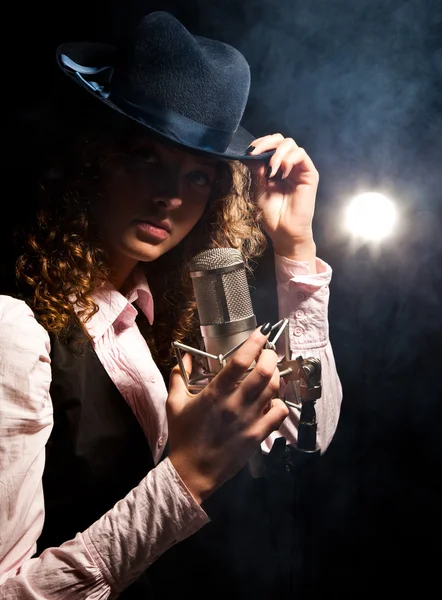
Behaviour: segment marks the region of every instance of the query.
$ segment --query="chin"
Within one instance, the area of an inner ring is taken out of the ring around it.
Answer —
[[[132,247],[127,249],[127,253],[135,260],[142,262],[150,262],[156,260],[170,250],[171,250],[172,246],[167,245],[167,246],[160,244],[156,245],[139,242]]]

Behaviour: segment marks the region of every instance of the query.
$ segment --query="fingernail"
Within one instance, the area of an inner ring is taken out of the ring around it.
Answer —
[[[260,331],[263,335],[267,335],[271,330],[271,323],[268,322],[261,327]]]
[[[272,173],[272,166],[269,166],[266,172],[266,176],[265,174],[266,179],[269,179]]]
[[[247,148],[246,153],[250,153],[254,151],[255,150],[255,146],[251,145]]]

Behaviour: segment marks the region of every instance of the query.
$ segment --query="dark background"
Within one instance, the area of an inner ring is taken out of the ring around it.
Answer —
[[[315,232],[318,254],[333,267],[330,308],[330,335],[344,391],[341,419],[334,441],[322,458],[320,473],[321,502],[318,509],[319,529],[315,565],[318,590],[347,597],[392,596],[416,588],[423,594],[437,581],[440,538],[441,408],[441,350],[442,150],[442,2],[435,0],[315,0],[309,1],[236,0],[155,2],[90,0],[86,1],[10,5],[3,14],[2,64],[3,173],[3,256],[7,256],[10,224],[23,213],[30,199],[30,177],[58,86],[63,85],[54,61],[54,49],[61,42],[84,39],[112,42],[140,15],[158,9],[170,10],[196,34],[215,37],[240,48],[252,67],[252,89],[243,125],[257,136],[278,131],[293,138],[312,156],[321,176],[315,218]],[[349,199],[360,191],[381,191],[394,198],[401,218],[395,235],[378,245],[354,241],[342,228],[343,210]],[[265,283],[266,260],[257,275]]]

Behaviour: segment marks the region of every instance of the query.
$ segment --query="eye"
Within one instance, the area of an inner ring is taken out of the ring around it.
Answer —
[[[186,175],[187,179],[198,186],[202,187],[204,186],[211,185],[211,181],[208,175],[202,171],[192,171]]]
[[[136,149],[133,153],[134,157],[139,161],[145,163],[155,163],[159,161],[155,153],[151,148],[141,147]]]

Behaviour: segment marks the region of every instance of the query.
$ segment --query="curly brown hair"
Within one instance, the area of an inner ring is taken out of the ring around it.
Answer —
[[[93,299],[93,293],[107,281],[109,272],[100,236],[99,224],[94,218],[93,203],[102,192],[102,166],[109,157],[125,150],[133,137],[140,134],[139,126],[109,114],[105,120],[94,124],[94,131],[76,131],[75,140],[64,139],[62,156],[58,149],[50,154],[50,168],[46,168],[39,184],[39,208],[35,222],[27,231],[22,253],[16,262],[16,275],[26,298],[37,318],[48,331],[60,337],[68,337],[73,330],[78,329],[79,321],[86,322],[98,309]],[[161,298],[161,302],[155,302],[155,320],[152,328],[141,314],[139,320],[140,329],[148,342],[154,357],[162,367],[169,367],[173,359],[171,340],[194,344],[197,340],[198,325],[196,305],[188,269],[190,260],[198,251],[215,247],[233,247],[240,250],[247,268],[252,271],[252,259],[264,252],[266,241],[259,224],[260,216],[250,194],[251,179],[249,170],[239,161],[220,161],[217,165],[217,175],[210,199],[200,220],[180,244],[153,262],[139,264],[145,270],[154,299]],[[81,308],[77,316],[74,310],[74,303]]]

